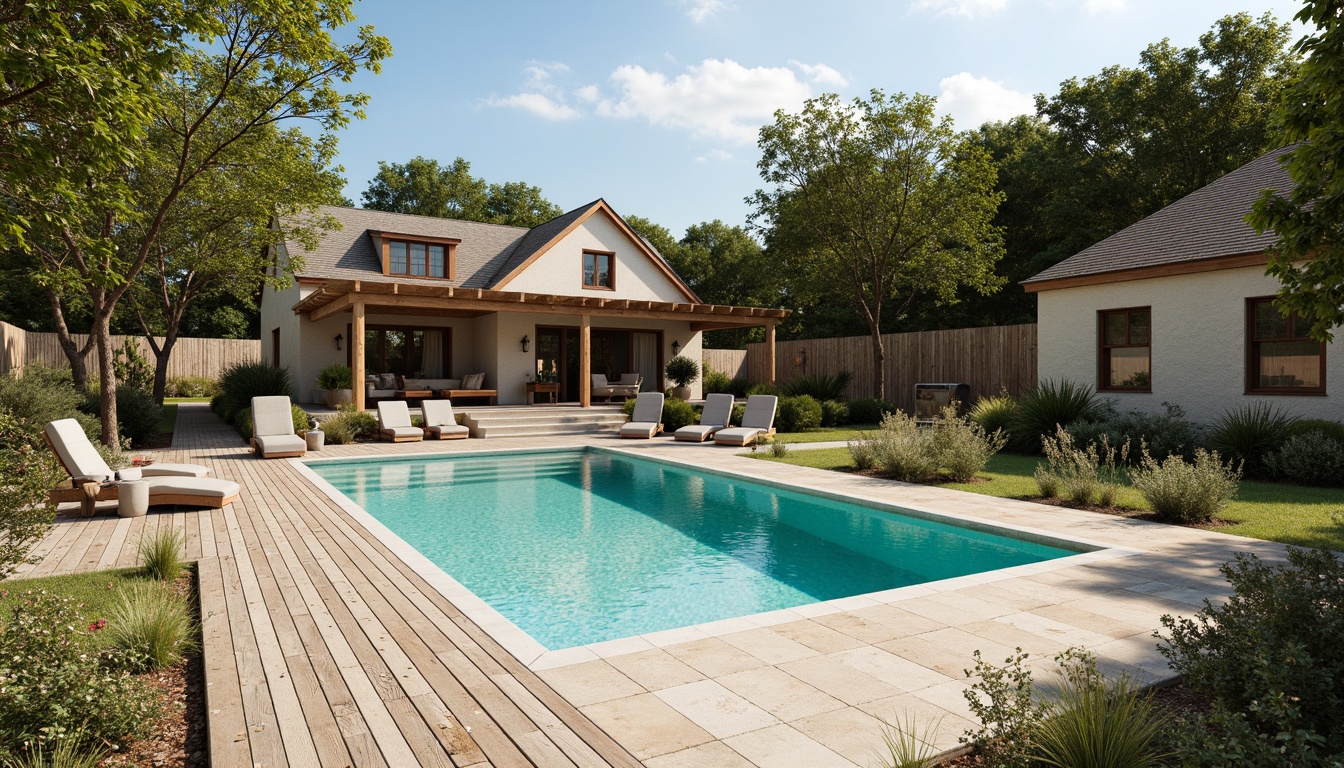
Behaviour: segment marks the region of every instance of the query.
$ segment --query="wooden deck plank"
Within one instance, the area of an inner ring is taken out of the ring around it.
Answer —
[[[133,520],[129,518],[118,518],[112,533],[109,538],[98,563],[97,569],[102,570],[114,567],[127,536],[133,524]]]
[[[220,560],[216,557],[200,561],[198,569],[203,644],[205,651],[206,706],[209,713],[209,752],[213,765],[248,765],[251,760],[248,729],[244,713],[241,688],[230,629]]]

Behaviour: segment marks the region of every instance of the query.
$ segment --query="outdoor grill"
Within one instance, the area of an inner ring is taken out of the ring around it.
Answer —
[[[963,383],[916,383],[915,388],[915,417],[918,422],[930,423],[937,420],[942,409],[955,400],[959,405],[959,409],[964,409],[970,397],[970,387]]]

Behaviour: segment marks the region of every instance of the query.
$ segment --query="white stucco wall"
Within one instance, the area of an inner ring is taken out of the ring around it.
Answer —
[[[1265,276],[1263,266],[1038,292],[1038,376],[1042,378],[1067,378],[1097,386],[1097,311],[1109,309],[1146,306],[1152,307],[1151,393],[1102,393],[1121,410],[1161,411],[1163,401],[1181,405],[1192,420],[1206,424],[1230,408],[1258,401],[1270,402],[1300,416],[1338,419],[1344,415],[1344,352],[1335,345],[1327,348],[1326,396],[1245,395],[1245,299],[1273,295],[1280,286],[1274,278]]]
[[[295,371],[293,362],[299,358],[300,340],[300,319],[291,309],[306,293],[302,293],[297,281],[292,280],[287,288],[277,290],[269,286],[264,288],[260,305],[260,333],[261,361],[268,364],[273,360],[272,333],[275,328],[280,328],[280,360],[282,367],[290,367],[293,388],[291,398],[304,401],[307,391],[294,375]],[[281,244],[279,258],[282,264],[288,258]]]
[[[648,255],[644,253],[603,212],[597,212],[510,281],[497,287],[501,290],[579,296],[593,296],[605,298],[684,302],[690,300]],[[584,288],[582,284],[582,252],[586,249],[615,252],[615,290]]]

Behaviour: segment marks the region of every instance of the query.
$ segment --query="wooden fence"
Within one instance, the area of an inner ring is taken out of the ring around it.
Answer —
[[[747,350],[717,349],[702,349],[702,363],[705,368],[726,374],[731,378],[748,378],[747,362],[748,354]]]
[[[260,340],[197,338],[179,338],[174,346],[167,372],[169,378],[192,376],[217,378],[229,367],[238,363],[259,361],[260,357]],[[21,370],[28,365],[43,365],[51,367],[68,367],[68,362],[54,333],[29,332],[0,321],[0,374]],[[154,358],[149,344],[143,337],[114,335],[112,339],[113,348],[120,349],[128,338],[136,345],[143,356],[153,364]],[[89,371],[94,374],[99,366],[96,348],[86,358]],[[82,345],[87,339],[86,335],[74,334],[75,343]]]
[[[922,382],[953,382],[969,384],[972,400],[1004,390],[1018,395],[1034,386],[1037,378],[1036,328],[1034,324],[1015,325],[883,335],[887,399],[910,411],[914,406],[914,384]],[[866,336],[777,342],[775,380],[781,384],[802,374],[832,374],[849,370],[854,377],[847,393],[850,398],[878,397],[875,387],[871,338]],[[741,365],[751,383],[765,382],[764,343],[749,343]],[[742,351],[704,350],[704,361],[717,370],[734,371],[730,364]]]

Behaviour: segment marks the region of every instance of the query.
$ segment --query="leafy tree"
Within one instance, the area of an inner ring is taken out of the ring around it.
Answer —
[[[955,134],[950,118],[935,119],[935,100],[926,96],[888,95],[875,89],[868,99],[845,104],[834,93],[808,100],[799,115],[776,111],[774,123],[761,128],[759,169],[770,190],[758,190],[749,200],[757,207],[752,219],[780,258],[782,271],[791,277],[790,290],[834,297],[849,302],[866,322],[872,341],[876,391],[885,399],[884,346],[881,338],[883,301],[897,296],[907,302],[924,293],[944,302],[954,302],[960,285],[991,293],[1003,282],[993,272],[1003,250],[1000,233],[991,223],[1002,195],[994,191],[996,175],[987,152]]]
[[[622,217],[629,226],[638,234],[644,238],[671,264],[675,264],[679,258],[678,252],[681,246],[673,235],[668,229],[645,218],[635,215],[628,215]],[[681,272],[674,267],[675,271]]]
[[[502,224],[529,228],[559,216],[563,211],[545,198],[539,188],[522,182],[507,182],[503,184],[488,184],[484,179],[472,176],[469,162],[459,156],[449,167],[441,167],[438,161],[417,156],[404,164],[379,162],[379,171],[361,196],[366,209]]]
[[[1274,104],[1294,73],[1294,64],[1286,49],[1291,27],[1267,13],[1258,19],[1244,13],[1223,17],[1190,48],[1177,48],[1165,40],[1144,49],[1137,68],[1110,66],[1093,76],[1064,80],[1056,96],[1037,96],[1037,115],[1048,120],[1055,136],[1054,161],[1044,165],[1054,188],[1041,209],[1046,227],[1056,235],[1037,262],[1043,267],[1054,264],[1230,172],[1263,153],[1276,141],[1271,127]]]
[[[1344,165],[1340,164],[1344,146],[1344,105],[1339,97],[1344,91],[1344,3],[1339,0],[1309,0],[1295,18],[1301,23],[1315,25],[1315,32],[1298,41],[1293,51],[1305,57],[1297,79],[1285,92],[1278,115],[1283,128],[1281,142],[1298,145],[1283,160],[1294,185],[1293,190],[1266,190],[1247,221],[1260,232],[1272,229],[1278,236],[1267,271],[1282,282],[1277,304],[1311,322],[1311,335],[1324,342],[1332,339],[1332,329],[1344,323]]]
[[[780,272],[768,259],[759,243],[743,227],[729,226],[718,219],[689,227],[669,262],[677,272],[702,299],[710,303],[743,306],[780,306],[782,302],[782,282]],[[736,329],[706,332],[708,346],[723,348],[740,347],[763,336],[761,329]]]
[[[174,80],[181,93],[194,96],[177,101],[150,98],[155,128],[179,136],[176,155],[165,170],[165,182],[152,197],[136,198],[134,207],[110,204],[101,197],[80,197],[68,204],[63,216],[33,229],[40,271],[53,286],[86,294],[90,303],[91,327],[100,362],[102,440],[110,445],[117,439],[116,385],[109,326],[118,305],[163,244],[162,237],[176,207],[189,204],[191,185],[226,165],[267,130],[289,119],[306,119],[321,127],[324,141],[353,117],[363,117],[366,95],[342,92],[339,87],[361,69],[379,71],[381,60],[390,54],[390,43],[365,25],[345,45],[334,41],[331,34],[353,21],[352,0],[316,0],[303,6],[277,0],[234,0],[210,4],[195,48],[176,58]],[[132,168],[113,179],[128,189],[136,179]],[[57,305],[58,333],[67,338]]]

